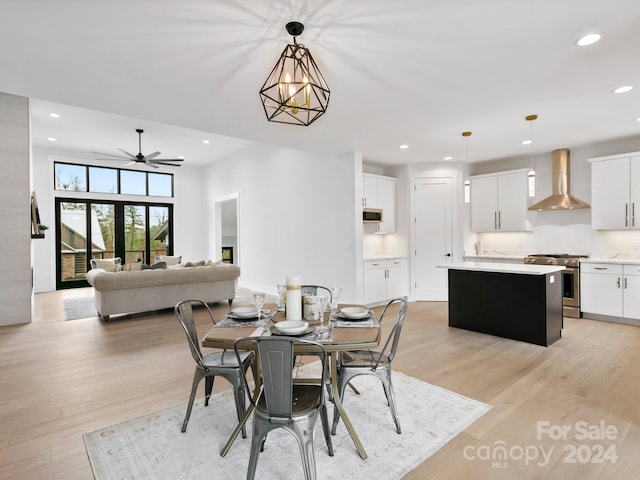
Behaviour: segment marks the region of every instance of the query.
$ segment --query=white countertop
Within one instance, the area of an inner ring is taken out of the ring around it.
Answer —
[[[474,261],[491,260],[519,260],[524,262],[524,258],[528,255],[520,254],[522,255],[513,255],[491,254],[486,254],[482,255],[464,255],[463,259],[469,259]]]
[[[592,263],[590,264],[596,263],[619,264],[623,264],[640,265],[640,258],[626,258],[622,257],[604,258],[600,258],[594,257],[592,258],[585,258],[580,260],[580,264]]]
[[[408,256],[406,255],[379,255],[375,256],[364,256],[362,261],[378,260],[382,260],[401,259],[408,258]]]
[[[446,265],[438,265],[438,268],[443,268],[460,270],[479,271],[535,275],[545,275],[551,273],[558,272],[565,269],[565,266],[545,265],[515,264],[483,262],[460,262]]]

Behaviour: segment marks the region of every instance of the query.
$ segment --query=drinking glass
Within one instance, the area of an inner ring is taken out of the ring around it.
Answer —
[[[320,295],[322,296],[318,296],[318,309],[320,324],[322,325],[324,322],[324,315],[327,308],[329,298],[325,296]]]
[[[278,296],[278,300],[277,305],[278,310],[283,310],[285,309],[286,301],[286,285],[278,284],[280,285],[277,285]]]
[[[265,293],[263,292],[254,292],[253,295],[253,300],[256,307],[258,311],[258,323],[261,319],[261,310],[265,302]]]

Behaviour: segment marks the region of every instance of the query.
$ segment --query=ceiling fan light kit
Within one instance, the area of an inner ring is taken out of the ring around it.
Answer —
[[[180,165],[173,162],[183,162],[183,159],[169,159],[157,158],[162,152],[156,151],[148,155],[143,155],[141,152],[141,136],[144,131],[143,129],[135,129],[138,134],[139,148],[139,154],[134,155],[121,148],[116,149],[123,152],[126,156],[97,152],[91,152],[100,155],[108,156],[113,158],[99,158],[95,160],[126,160],[130,162],[125,165],[126,166],[134,165],[140,163],[150,166],[154,168],[159,168],[158,165],[174,166],[179,167]]]
[[[289,22],[286,26],[287,32],[293,36],[293,44],[287,45],[259,92],[265,113],[269,121],[288,124],[308,126],[326,112],[329,102],[330,90],[322,75],[309,50],[302,45],[297,43],[296,38],[304,31],[304,25],[299,22]]]

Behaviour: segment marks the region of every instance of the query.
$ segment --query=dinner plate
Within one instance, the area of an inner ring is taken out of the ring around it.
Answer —
[[[352,322],[356,322],[367,321],[371,319],[372,315],[373,314],[369,313],[365,316],[360,318],[353,318],[345,316],[339,312],[337,315],[337,318],[343,321]]]
[[[227,317],[237,321],[240,322],[248,322],[252,321],[257,320],[258,316],[257,315],[257,311],[251,316],[239,316],[233,313],[234,312],[228,312]]]
[[[309,334],[315,331],[317,327],[311,326],[308,327],[308,328],[301,332],[296,334],[286,333],[282,331],[279,330],[276,325],[274,325],[270,327],[270,332],[275,335],[286,336],[301,336]]]
[[[340,316],[343,318],[354,320],[367,318],[372,314],[369,310],[363,308],[355,307],[347,307],[342,309],[338,312],[338,316]]]
[[[234,309],[230,312],[234,317],[239,318],[254,318],[258,316],[258,310],[254,307],[239,307]]]

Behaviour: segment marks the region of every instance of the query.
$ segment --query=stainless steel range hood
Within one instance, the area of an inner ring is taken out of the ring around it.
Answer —
[[[570,166],[569,149],[560,149],[552,151],[552,195],[530,206],[528,210],[543,211],[568,210],[590,208],[589,204],[569,194]]]

